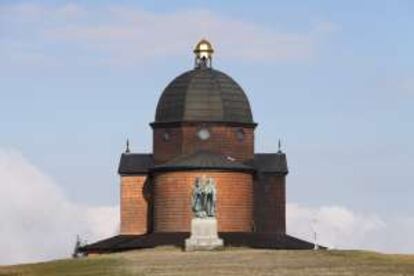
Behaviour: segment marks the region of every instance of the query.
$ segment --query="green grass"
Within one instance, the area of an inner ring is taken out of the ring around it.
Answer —
[[[392,255],[361,251],[290,251],[260,250],[237,248],[229,248],[223,251],[205,252],[193,252],[189,253],[173,248],[158,248],[106,255],[96,256],[80,259],[70,259],[34,264],[0,267],[0,275],[101,275],[178,275],[182,276],[197,275],[207,275],[211,276],[224,275],[250,276],[259,275],[302,275],[306,276],[343,275],[351,276],[358,275],[382,275],[386,276],[393,275],[414,275],[414,255]]]

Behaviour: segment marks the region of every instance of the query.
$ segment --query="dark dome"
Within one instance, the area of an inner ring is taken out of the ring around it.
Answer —
[[[248,98],[240,86],[229,76],[219,71],[209,68],[195,68],[195,69],[184,73],[173,80],[165,89],[159,100],[156,112],[156,123],[161,122],[192,122],[196,121],[211,122],[225,122],[244,123],[253,124],[252,114]]]

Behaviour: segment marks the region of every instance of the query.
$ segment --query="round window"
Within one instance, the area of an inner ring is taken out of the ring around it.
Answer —
[[[208,129],[206,128],[200,128],[202,129],[198,130],[197,134],[198,138],[202,140],[206,140],[210,138],[210,133]]]
[[[164,132],[162,137],[164,141],[169,141],[171,138],[171,136],[169,132],[167,131]]]
[[[244,129],[240,128],[239,127],[236,131],[236,136],[239,141],[243,141],[245,138],[245,133]]]

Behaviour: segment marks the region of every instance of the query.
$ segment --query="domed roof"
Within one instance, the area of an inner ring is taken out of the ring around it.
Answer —
[[[244,123],[253,124],[252,114],[248,98],[240,86],[230,77],[224,73],[207,66],[199,66],[194,69],[186,72],[177,77],[166,87],[159,100],[156,112],[156,123],[161,122],[221,122]]]

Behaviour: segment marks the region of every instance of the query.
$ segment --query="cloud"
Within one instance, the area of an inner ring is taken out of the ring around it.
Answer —
[[[118,208],[113,206],[107,207],[94,207],[75,203],[68,200],[58,186],[47,176],[25,159],[19,152],[0,150],[0,264],[5,264],[40,261],[71,256],[74,245],[77,233],[84,239],[91,241],[110,236],[116,233],[119,222]]]
[[[298,204],[292,203],[287,205],[287,224],[288,233],[294,236],[310,241],[314,241],[313,234],[316,230],[318,243],[332,248],[345,249],[356,249],[373,250],[392,253],[414,253],[414,242],[411,236],[414,230],[414,217],[392,218],[385,219],[375,214],[365,214],[353,211],[343,206],[331,206],[309,207]]]
[[[202,37],[211,39],[220,55],[224,57],[254,61],[265,61],[306,60],[312,58],[317,52],[317,45],[322,35],[336,31],[335,24],[331,22],[321,22],[310,26],[308,31],[296,32],[282,31],[275,26],[264,26],[251,22],[219,15],[211,10],[182,10],[166,13],[146,11],[134,6],[84,6],[76,4],[53,6],[26,4],[0,5],[0,15],[5,26],[10,26],[4,31],[2,51],[9,53],[6,57],[22,59],[30,53],[29,57],[43,54],[48,57],[52,56],[56,59],[62,59],[70,51],[77,62],[87,62],[121,64],[134,64],[146,59],[157,59],[175,56],[187,55],[193,44]],[[16,44],[24,46],[15,48]]]

